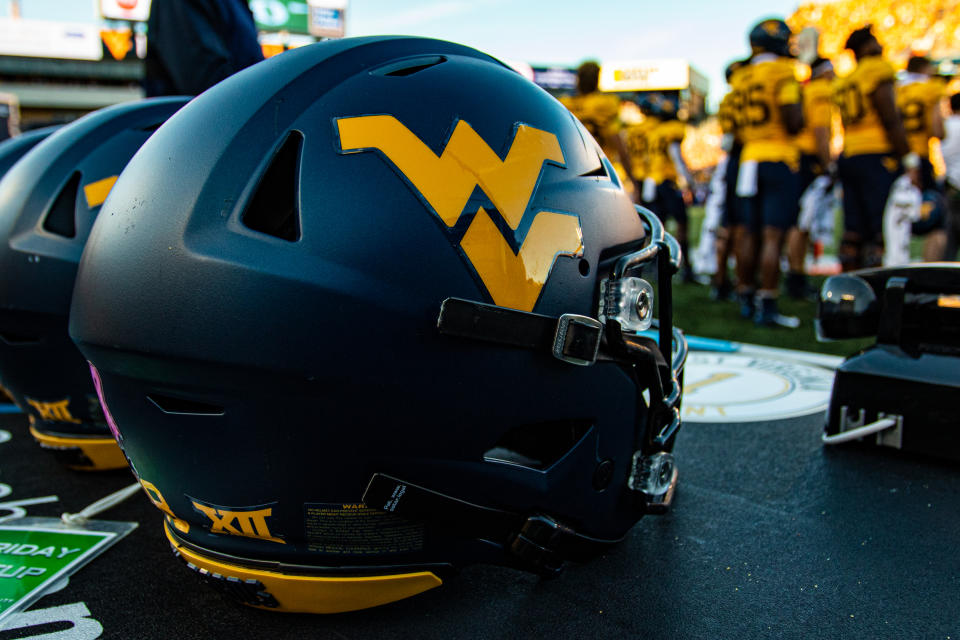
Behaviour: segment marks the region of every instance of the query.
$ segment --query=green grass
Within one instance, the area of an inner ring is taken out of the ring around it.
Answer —
[[[739,314],[739,305],[735,302],[716,302],[709,299],[709,288],[703,285],[674,282],[674,323],[687,334],[792,349],[844,356],[849,355],[872,343],[872,340],[853,340],[823,343],[816,339],[813,321],[817,303],[794,300],[788,297],[781,297],[779,306],[782,313],[799,317],[802,325],[796,329],[757,327],[750,321],[742,319]],[[824,278],[811,280],[818,285]]]
[[[813,320],[816,312],[816,303],[796,300],[782,295],[779,305],[782,313],[799,317],[802,325],[797,329],[759,327],[740,317],[737,302],[716,302],[709,299],[709,286],[694,284],[682,284],[675,278],[673,293],[674,297],[674,323],[688,334],[755,344],[844,356],[849,355],[872,343],[872,340],[853,340],[825,343],[819,342],[816,338]],[[703,207],[691,207],[690,212],[690,246],[695,248],[703,216]],[[810,280],[811,284],[819,288],[824,278],[816,277]]]

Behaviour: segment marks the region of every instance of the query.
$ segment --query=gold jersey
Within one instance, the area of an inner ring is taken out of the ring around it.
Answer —
[[[593,92],[593,93],[565,98],[562,102],[584,126],[600,145],[605,155],[612,160],[618,157],[614,139],[619,134],[620,126],[619,114],[620,100],[616,95]]]
[[[795,170],[799,167],[799,151],[794,137],[787,130],[781,114],[781,107],[801,103],[800,87],[795,75],[795,64],[792,59],[765,56],[737,70],[731,79],[736,97],[738,117],[737,122],[744,145],[740,161],[775,162],[785,162]]]
[[[880,56],[871,56],[860,60],[852,73],[842,78],[838,78],[833,82],[832,93],[834,102],[839,108],[844,129],[844,155],[849,156],[867,154],[890,153],[893,149],[873,102],[872,97],[878,86],[886,82],[893,82],[895,75],[892,65]]]
[[[737,131],[737,124],[736,101],[734,93],[731,91],[725,95],[718,106],[717,117],[720,126],[723,133],[736,135]]]
[[[803,103],[804,127],[797,135],[797,144],[803,154],[810,155],[817,155],[817,145],[814,129],[821,128],[831,129],[833,113],[832,90],[832,81],[825,78],[818,78],[810,81],[803,88]]]
[[[674,143],[682,143],[686,133],[686,125],[678,120],[667,120],[657,124],[649,133],[647,138],[649,151],[649,170],[646,177],[652,178],[658,185],[665,181],[670,180],[676,183],[678,179],[678,174],[672,158],[669,154],[669,148]]]
[[[929,141],[932,136],[932,119],[934,110],[939,108],[939,104],[943,95],[943,85],[938,79],[915,80],[896,87],[896,103],[901,116],[910,150],[925,158],[929,158]]]
[[[630,126],[625,130],[625,143],[629,157],[634,180],[642,180],[649,175],[650,153],[649,136],[653,129],[659,124],[659,120],[652,116],[647,116],[640,122]]]

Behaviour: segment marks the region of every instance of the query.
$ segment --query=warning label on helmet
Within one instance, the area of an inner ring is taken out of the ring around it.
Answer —
[[[415,552],[423,548],[424,528],[422,524],[410,522],[393,514],[369,508],[364,503],[305,503],[304,508],[305,531],[309,550],[315,552],[348,555],[365,555]]]

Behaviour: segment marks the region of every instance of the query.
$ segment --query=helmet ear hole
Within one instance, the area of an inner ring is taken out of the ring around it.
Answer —
[[[505,462],[538,470],[545,470],[561,459],[578,444],[590,430],[591,426],[588,422],[563,421],[520,425],[507,431],[493,447],[483,454],[486,461]]]
[[[58,195],[54,203],[43,222],[43,229],[51,233],[73,239],[76,235],[76,206],[81,175],[79,172],[74,172]]]
[[[163,412],[168,414],[191,415],[202,415],[219,416],[225,413],[224,407],[206,403],[153,393],[147,396],[147,399]]]
[[[251,229],[274,237],[293,242],[300,240],[300,209],[299,205],[300,163],[303,135],[298,131],[291,131],[278,149],[260,180],[250,203],[242,217],[243,224]]]
[[[11,346],[23,346],[40,344],[42,341],[42,337],[38,336],[4,331],[0,331],[0,341],[1,341]]]

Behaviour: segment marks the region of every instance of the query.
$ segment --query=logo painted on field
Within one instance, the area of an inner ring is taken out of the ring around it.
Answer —
[[[518,122],[506,157],[502,159],[466,121],[458,120],[440,156],[391,114],[336,118],[341,153],[346,154],[377,150],[393,166],[420,197],[430,211],[440,218],[449,231],[451,243],[460,248],[496,305],[529,311],[534,307],[558,255],[582,256],[583,242],[579,218],[568,213],[531,209],[531,204],[545,164],[564,167],[564,155],[556,135]]]
[[[690,422],[741,422],[773,420],[807,415],[826,410],[834,377],[834,371],[822,367],[784,359],[748,355],[692,352],[687,359],[684,376],[683,419]]]

